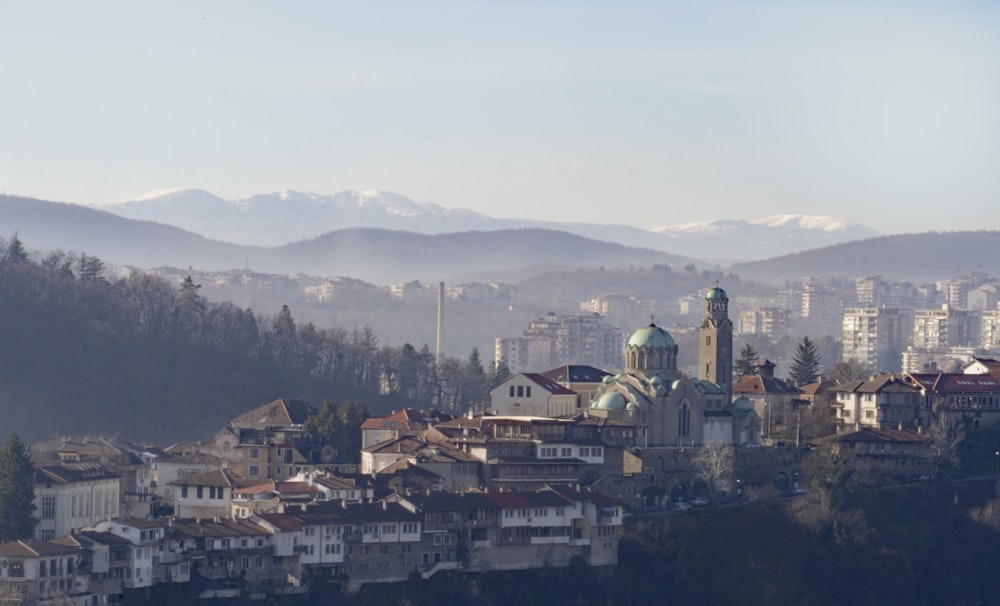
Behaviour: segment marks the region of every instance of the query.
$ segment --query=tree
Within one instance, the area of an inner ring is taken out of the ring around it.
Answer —
[[[95,256],[89,256],[82,252],[77,260],[77,274],[80,281],[86,283],[102,283],[107,281],[103,276],[105,265],[101,259]]]
[[[719,442],[710,442],[701,446],[693,458],[692,463],[700,479],[705,481],[713,498],[718,490],[727,490],[731,483],[734,469],[734,449],[732,445]]]
[[[475,406],[487,400],[489,396],[487,388],[487,376],[479,354],[478,348],[474,347],[466,364],[463,369],[463,398],[468,405]]]
[[[858,361],[852,359],[835,363],[832,367],[827,370],[825,374],[834,384],[842,384],[857,381],[863,381],[873,374],[872,369]]]
[[[797,348],[790,371],[790,377],[797,386],[803,386],[817,381],[820,362],[820,357],[813,342],[807,336],[802,339]]]
[[[13,264],[24,263],[28,261],[28,256],[21,241],[19,239],[16,231],[7,245],[3,257],[3,262],[6,263]]]
[[[0,543],[31,537],[38,521],[34,514],[35,509],[34,498],[34,475],[35,471],[28,448],[21,440],[15,432],[8,439],[0,452]]]
[[[929,442],[929,446],[934,475],[937,478],[941,472],[951,470],[959,464],[959,445],[967,438],[963,422],[953,411],[939,410],[935,412],[926,432]]]
[[[747,342],[741,347],[739,357],[734,363],[733,369],[734,373],[734,381],[744,376],[749,376],[757,374],[758,370],[759,355],[757,351],[751,343]]]

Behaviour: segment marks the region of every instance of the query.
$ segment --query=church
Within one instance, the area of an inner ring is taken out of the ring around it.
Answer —
[[[759,435],[759,424],[749,401],[743,397],[731,402],[733,349],[732,323],[728,316],[729,299],[725,291],[717,286],[708,291],[706,298],[706,314],[700,326],[699,339],[699,377],[687,377],[677,369],[678,347],[669,332],[653,323],[636,331],[627,342],[624,353],[625,367],[622,373],[604,378],[602,387],[594,397],[589,411],[591,415],[630,422],[636,425],[636,444],[641,447],[670,447],[693,446],[709,443],[743,444],[756,443]]]

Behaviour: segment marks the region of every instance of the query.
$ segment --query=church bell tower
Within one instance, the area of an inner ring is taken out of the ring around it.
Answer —
[[[728,314],[728,295],[717,285],[706,294],[706,314],[700,326],[699,367],[698,378],[712,382],[723,388],[728,396],[732,396],[732,374],[733,352],[732,323]]]

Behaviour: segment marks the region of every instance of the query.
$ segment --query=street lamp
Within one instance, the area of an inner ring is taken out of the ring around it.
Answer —
[[[1000,475],[1000,450],[999,450],[995,452],[996,460],[996,464],[997,474]]]

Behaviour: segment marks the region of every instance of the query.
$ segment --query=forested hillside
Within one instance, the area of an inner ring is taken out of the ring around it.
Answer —
[[[381,346],[374,328],[320,330],[310,324],[297,325],[288,307],[265,314],[203,299],[190,279],[179,286],[139,272],[114,280],[104,276],[103,262],[94,256],[52,253],[38,263],[30,261],[17,237],[0,245],[0,333],[5,337],[0,352],[0,433],[16,431],[29,440],[54,434],[111,433],[161,444],[204,437],[214,433],[236,415],[279,397],[301,398],[319,406],[324,399],[362,401],[373,414],[406,405],[458,408],[482,401],[491,382],[504,374],[484,369],[475,352],[466,362],[448,358],[438,367],[428,348]]]

